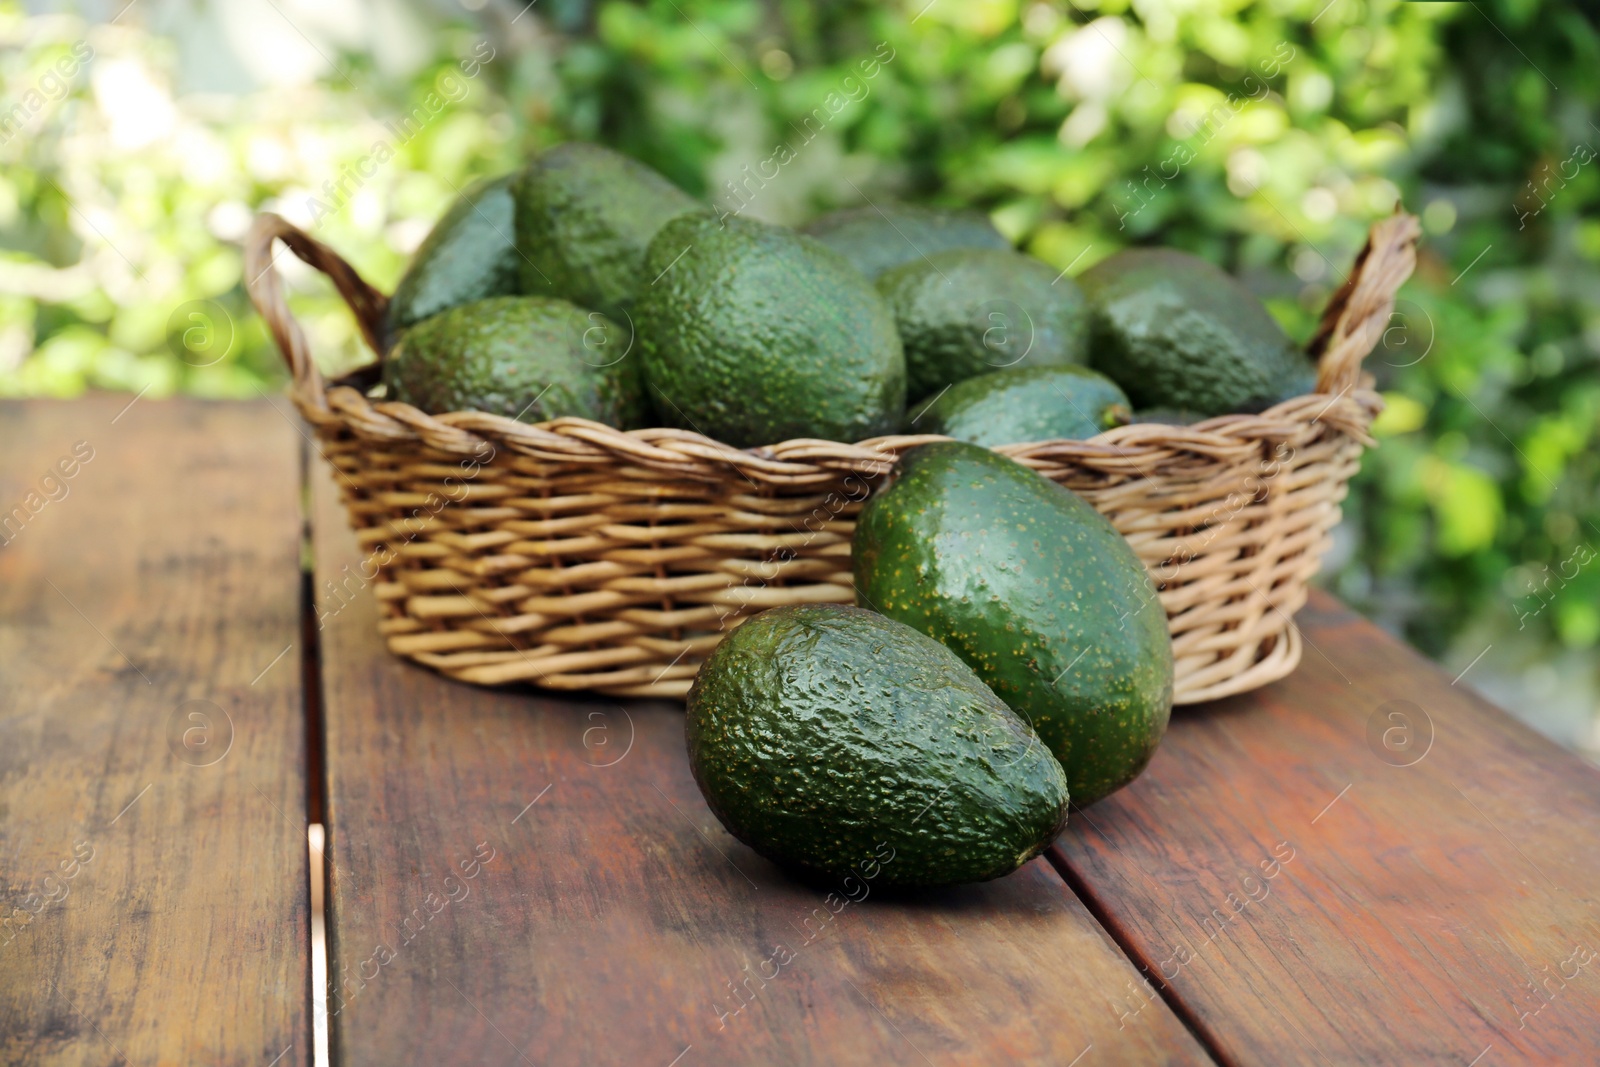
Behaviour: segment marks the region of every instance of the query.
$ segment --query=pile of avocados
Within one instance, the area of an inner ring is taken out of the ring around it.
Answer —
[[[858,513],[851,550],[857,606],[805,603],[736,620],[698,673],[688,697],[686,736],[692,771],[712,811],[732,834],[783,868],[837,878],[869,868],[877,885],[936,886],[999,878],[1041,853],[1064,827],[1070,806],[1086,807],[1128,784],[1148,765],[1170,719],[1175,670],[1166,617],[1150,575],[1119,532],[1084,500],[992,447],[1033,441],[1083,439],[1134,421],[1181,423],[1264,408],[1315,389],[1314,366],[1249,292],[1209,262],[1169,249],[1128,249],[1072,277],[1014,249],[983,215],[892,203],[835,211],[794,230],[712,210],[645,165],[602,147],[572,142],[545,151],[519,172],[473,187],[452,206],[421,246],[389,304],[382,395],[436,413],[474,409],[532,423],[571,415],[625,429],[669,425],[747,449],[798,438],[851,442],[899,432],[943,437],[907,451]]]

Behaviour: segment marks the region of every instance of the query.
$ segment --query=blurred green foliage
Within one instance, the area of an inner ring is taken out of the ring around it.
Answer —
[[[1347,508],[1337,590],[1435,654],[1467,626],[1484,620],[1580,649],[1600,641],[1600,568],[1588,564],[1599,537],[1600,165],[1585,103],[1600,99],[1600,33],[1575,5],[1519,0],[1416,4],[1376,0],[1103,0],[1099,3],[997,0],[801,3],[796,0],[551,1],[517,26],[495,7],[438,29],[435,59],[403,79],[349,53],[318,84],[227,98],[174,94],[176,51],[137,26],[87,26],[73,18],[31,16],[0,0],[0,110],[36,91],[44,101],[0,147],[0,394],[69,394],[88,387],[248,396],[281,382],[279,359],[244,296],[237,242],[254,210],[277,209],[346,255],[376,285],[391,287],[411,250],[458,189],[560,139],[597,139],[640,157],[723,209],[793,223],[820,209],[889,196],[982,207],[1028,252],[1074,273],[1128,243],[1167,243],[1198,251],[1242,275],[1295,335],[1305,338],[1373,222],[1400,201],[1425,219],[1424,258],[1370,367],[1390,403]],[[280,255],[295,309],[329,371],[364,359],[352,323],[326,285]],[[40,82],[80,41],[94,54],[60,95]],[[415,131],[397,133],[397,117],[418,115]]]

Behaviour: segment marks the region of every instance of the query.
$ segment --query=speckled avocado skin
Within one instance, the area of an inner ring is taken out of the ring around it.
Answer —
[[[1136,410],[1132,419],[1132,423],[1148,423],[1179,426],[1186,426],[1202,421],[1207,417],[1198,412],[1169,407],[1155,407]]]
[[[1172,408],[1197,412],[1202,416],[1259,411],[1282,399],[1311,391],[1315,379],[1308,357],[1296,347],[1257,299],[1233,278],[1203,259],[1170,249],[1128,249],[1102,260],[1077,278],[1092,307],[1092,364],[1120,384],[1137,407]]]
[[[477,410],[537,423],[561,416],[578,416],[624,429],[639,426],[645,409],[636,356],[626,353],[627,333],[598,314],[549,297],[497,297],[452,308],[420,322],[405,332],[384,363],[384,378],[390,397],[434,414],[463,410]]]
[[[1125,393],[1107,377],[1082,366],[1006,369],[963,381],[951,387],[925,410],[911,413],[916,421],[908,424],[907,432],[942,434],[985,447],[1059,439],[1082,440],[1129,421],[1130,407]]]
[[[545,151],[524,170],[514,185],[516,239],[526,257],[521,262],[523,292],[560,297],[604,314],[626,327],[629,310],[639,289],[654,275],[640,276],[645,252],[652,238],[666,222],[684,213],[709,210],[648,166],[598,145],[568,142]]]
[[[1042,851],[1065,825],[1069,797],[1062,769],[1023,722],[948,649],[903,624],[858,607],[804,605],[771,609],[743,624],[718,645],[697,676],[688,698],[686,737],[691,769],[714,814],[733,835],[779,865],[840,876],[854,874],[876,885],[934,886],[986,880],[1005,875]]]
[[[513,197],[510,189],[512,174],[471,187],[446,211],[417,250],[389,303],[387,320],[391,338],[418,321],[455,306],[495,296],[516,294],[519,290],[521,258],[515,246]]]
[[[651,244],[645,269],[652,281],[641,294],[634,316],[645,376],[657,413],[667,425],[694,430],[738,447],[761,446],[799,437],[848,442],[894,432],[904,417],[905,363],[892,315],[872,287],[833,251],[789,229],[745,219],[690,215],[670,221]]]
[[[1011,245],[982,214],[905,204],[882,203],[830,212],[807,223],[801,230],[838,252],[870,279],[875,279],[889,269],[952,248],[982,248],[1010,250]]]
[[[1076,284],[1039,260],[1010,250],[952,249],[918,258],[883,274],[875,283],[893,312],[905,352],[909,397],[918,403],[955,383],[1001,369],[1087,363],[1089,356],[1089,308]]]
[[[963,658],[1003,701],[1028,720],[1064,767],[1074,803],[1084,807],[1133,780],[1147,764],[1168,725],[1173,689],[1173,660],[1166,618],[1147,571],[1112,525],[1083,500],[1006,457],[966,442],[937,442],[909,452],[897,464],[890,487],[868,501],[858,519],[853,546],[855,579],[860,601],[939,640]]]

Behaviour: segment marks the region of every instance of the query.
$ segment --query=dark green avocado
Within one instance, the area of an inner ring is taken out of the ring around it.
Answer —
[[[890,486],[868,501],[858,519],[853,546],[854,575],[860,602],[934,637],[964,659],[994,692],[1030,724],[1062,764],[1075,805],[1086,806],[1133,780],[1145,767],[1168,726],[1175,669],[1165,613],[1144,567],[1110,522],[1077,496],[996,452],[964,442],[938,442],[910,451],[896,465]]]
[[[697,431],[737,447],[753,447],[801,437],[850,442],[896,431],[903,417],[905,397],[904,359],[892,315],[877,293],[835,252],[786,228],[740,218],[687,215],[669,222],[651,243],[645,271],[655,281],[642,291],[634,316],[645,377],[659,416],[669,425]]]
[[[516,249],[513,201],[510,187],[514,174],[472,186],[440,218],[418,249],[389,302],[387,321],[391,337],[418,321],[455,306],[495,296],[516,294],[519,290],[521,257]]]
[[[1184,426],[1202,421],[1207,417],[1197,412],[1172,407],[1157,407],[1135,410],[1131,421],[1136,424],[1145,423]]]
[[[567,142],[547,150],[529,165],[514,184],[516,240],[527,258],[521,264],[523,292],[561,297],[582,307],[596,309],[626,327],[628,311],[639,290],[652,276],[641,276],[642,261],[650,241],[666,222],[684,213],[708,210],[650,167],[598,145]]]
[[[801,230],[837,251],[871,280],[902,264],[954,248],[983,248],[1008,250],[1012,247],[985,216],[974,212],[954,211],[908,204],[886,203],[834,211],[816,218],[805,225]]]
[[[1060,439],[1081,440],[1130,421],[1130,407],[1123,391],[1108,378],[1088,368],[1072,365],[1056,367],[1027,367],[1008,369],[968,379],[951,387],[909,423],[906,432],[940,434],[987,447]]]
[[[894,314],[905,352],[908,396],[918,403],[954,383],[1001,369],[1087,363],[1090,315],[1085,298],[1075,283],[1042,262],[1012,250],[954,249],[923,256],[885,273],[875,283]]]
[[[732,835],[775,863],[798,870],[861,878],[874,885],[934,886],[986,880],[1006,875],[1045,849],[1065,824],[1069,796],[1061,767],[1022,721],[947,648],[902,624],[858,607],[803,605],[772,609],[750,619],[721,642],[701,669],[688,696],[686,735],[690,766],[711,810]]]
[[[1206,416],[1259,411],[1282,399],[1305,392],[1314,382],[1310,362],[1255,297],[1227,273],[1197,257],[1170,249],[1127,249],[1096,264],[1077,278],[1092,307],[1092,364],[1119,383],[1138,407],[1186,409]]]
[[[455,307],[429,318],[408,329],[383,363],[389,399],[407,402],[431,414],[471,409],[537,423],[561,416],[578,416],[626,429],[639,425],[644,411],[637,356],[627,351],[628,333],[599,315],[555,298],[502,296]]]

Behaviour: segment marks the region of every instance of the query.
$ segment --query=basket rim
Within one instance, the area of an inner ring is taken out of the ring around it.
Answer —
[[[813,485],[847,473],[882,475],[908,449],[947,438],[942,435],[886,435],[853,443],[801,438],[749,449],[736,448],[694,431],[666,428],[626,430],[569,415],[534,425],[475,410],[430,415],[404,402],[369,399],[359,388],[383,365],[388,297],[367,283],[344,258],[276,213],[259,214],[243,244],[248,294],[272,333],[292,375],[290,394],[300,412],[321,433],[349,432],[378,444],[419,446],[452,455],[492,456],[498,446],[543,461],[589,464],[620,461],[720,482],[734,471],[755,485]],[[1316,422],[1370,445],[1367,428],[1383,405],[1360,366],[1388,328],[1397,292],[1413,271],[1420,224],[1397,205],[1393,214],[1375,223],[1347,278],[1330,299],[1306,351],[1318,361],[1317,391],[1286,400],[1258,414],[1224,414],[1185,426],[1139,422],[1114,428],[1084,440],[1052,440],[999,446],[994,450],[1035,467],[1074,466],[1115,481],[1148,476],[1146,468],[1168,468],[1173,460],[1224,461],[1258,449],[1262,441],[1284,440]],[[308,340],[289,309],[275,256],[280,241],[303,262],[328,276],[350,308],[376,361],[333,383],[326,383],[312,359]]]

